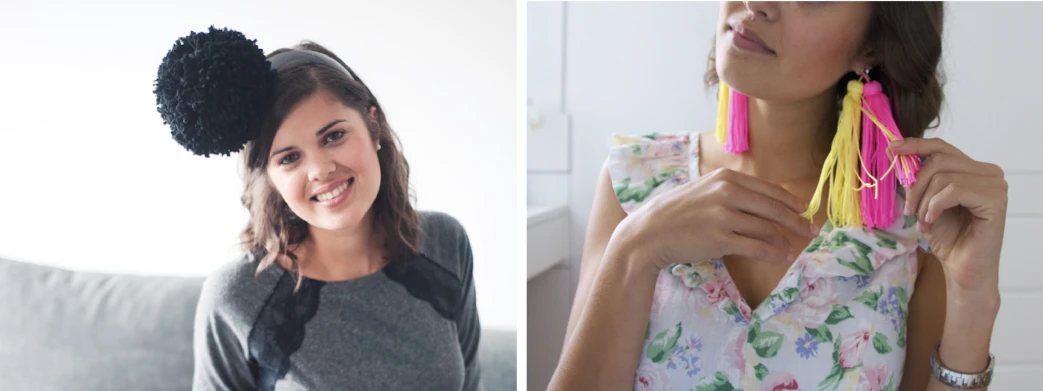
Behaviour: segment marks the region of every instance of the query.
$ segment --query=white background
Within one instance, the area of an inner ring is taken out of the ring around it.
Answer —
[[[702,81],[720,7],[717,2],[595,3],[529,3],[528,94],[543,112],[563,111],[571,120],[570,167],[568,173],[528,172],[528,200],[566,200],[571,210],[571,265],[550,271],[536,284],[548,290],[553,281],[569,281],[569,292],[574,291],[594,187],[613,134],[644,134],[649,132],[712,131],[716,115],[716,93],[704,90]],[[994,389],[1033,389],[1043,371],[1043,339],[1038,332],[1043,321],[1043,266],[1038,245],[1043,226],[1043,127],[1038,116],[1043,106],[1042,82],[1043,46],[1036,40],[1023,40],[1017,37],[1043,37],[1043,3],[960,3],[946,3],[943,67],[947,74],[946,101],[940,128],[926,136],[944,138],[975,159],[996,163],[1005,169],[1010,187],[1007,227],[1001,263],[1002,307],[997,321],[992,346],[999,364]],[[529,389],[540,386],[532,374],[540,363],[546,377],[557,359],[555,350],[535,346],[538,336],[529,335]],[[559,315],[571,302],[571,295],[533,304],[530,287],[529,320],[540,319],[540,309]],[[549,352],[546,357],[533,357],[534,348]],[[560,347],[560,334],[545,340]],[[563,336],[564,320],[558,325]],[[528,144],[530,151],[541,146]]]
[[[469,233],[474,252],[478,305],[483,326],[515,330],[517,228],[516,133],[516,6],[514,0],[437,2],[415,1],[300,2],[268,1],[181,0],[177,1],[69,2],[23,2],[3,7],[0,20],[0,256],[82,270],[134,273],[203,276],[237,255],[237,236],[248,216],[240,203],[241,183],[236,164],[238,156],[207,159],[192,155],[172,140],[157,111],[152,86],[160,61],[178,37],[213,25],[241,30],[267,52],[308,39],[327,46],[349,64],[381,100],[392,126],[402,139],[420,209],[445,211],[459,219]]]

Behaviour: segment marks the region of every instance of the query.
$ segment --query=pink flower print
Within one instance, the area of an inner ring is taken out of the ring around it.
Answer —
[[[885,255],[879,252],[872,252],[871,255],[871,262],[873,266],[874,270],[878,269],[881,265],[885,263],[889,258]]]
[[[752,314],[751,313],[751,308],[745,302],[741,302],[738,306],[739,309],[741,314],[742,314],[745,319],[751,319]]]
[[[864,367],[858,386],[858,391],[880,391],[887,385],[887,371],[885,365],[882,364],[875,367]]]
[[[761,383],[760,391],[773,391],[800,390],[797,382],[791,374],[783,371],[775,371],[768,374]]]
[[[731,342],[723,343],[723,355],[724,362],[730,364],[732,368],[738,370],[740,373],[746,369],[746,362],[744,354],[745,345],[748,328],[744,327],[740,328],[734,328],[726,340]]]
[[[725,282],[725,279],[721,278],[716,278],[703,283],[703,288],[706,292],[707,299],[711,305],[716,305],[728,297],[726,291],[730,282]]]
[[[786,311],[794,323],[810,328],[815,328],[822,325],[832,310],[833,306],[836,302],[838,293],[837,284],[835,280],[827,278],[813,279],[807,282],[806,286],[802,290],[798,299],[787,307]]]
[[[669,381],[669,378],[664,368],[654,365],[650,362],[646,362],[639,366],[635,378],[634,391],[671,390],[672,388]]]
[[[839,358],[840,366],[845,369],[853,368],[862,362],[863,356],[866,349],[870,342],[871,337],[870,332],[867,328],[864,328],[842,339],[840,347]]]

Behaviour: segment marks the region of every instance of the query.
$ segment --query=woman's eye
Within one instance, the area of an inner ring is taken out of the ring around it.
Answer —
[[[280,162],[280,165],[284,165],[289,164],[297,160],[299,157],[297,153],[289,153],[291,154],[287,154]]]
[[[327,143],[328,142],[332,142],[340,139],[344,137],[345,133],[344,131],[335,131],[330,133],[326,136]]]

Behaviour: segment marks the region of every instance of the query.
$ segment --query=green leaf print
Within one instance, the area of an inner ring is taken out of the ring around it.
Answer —
[[[760,363],[755,368],[755,374],[756,376],[759,381],[763,381],[766,376],[768,375],[769,371],[767,367],[764,364]]]
[[[682,332],[681,322],[671,328],[658,333],[649,344],[646,353],[646,357],[650,359],[653,363],[659,364],[665,362],[668,358],[670,353],[675,346]]]
[[[760,331],[760,323],[755,323],[755,326],[752,326],[748,335],[748,343],[750,343],[759,357],[764,358],[771,358],[776,356],[783,343],[783,335],[779,333],[767,331]]]
[[[904,218],[903,229],[907,229],[914,226],[916,223],[918,218],[917,215],[912,215],[910,216],[904,216]]]
[[[824,241],[824,237],[820,235],[813,239],[805,250],[805,253],[812,253],[820,249]]]
[[[829,233],[833,231],[834,230],[834,226],[831,221],[827,220],[824,224],[822,229],[823,233]]]
[[[649,339],[650,333],[650,329],[651,325],[649,321],[646,327],[646,332],[644,336],[644,340],[646,341]]]
[[[779,296],[783,301],[787,302],[791,302],[795,300],[799,294],[799,288],[793,287],[789,287],[791,288],[786,288],[782,290],[779,294]]]
[[[632,150],[633,151],[631,151],[633,155],[640,155],[642,150],[640,144],[635,144],[631,146]]]
[[[877,310],[879,300],[883,293],[883,286],[878,290],[866,290],[858,297],[854,299],[855,301],[863,304],[873,311]]]
[[[824,323],[831,325],[835,325],[839,323],[844,320],[849,319],[853,317],[848,306],[834,304],[832,312],[830,313]]]
[[[886,354],[891,352],[892,350],[888,342],[887,336],[879,332],[874,335],[872,342],[875,349],[879,354]]]
[[[896,287],[896,296],[900,309],[902,319],[903,323],[907,319],[908,313],[908,304],[909,300],[908,295],[904,287]]]
[[[814,329],[810,328],[806,328],[807,333],[812,336],[820,343],[829,343],[833,342],[833,337],[827,325],[822,325]]]
[[[905,327],[901,327],[899,331],[898,340],[897,338],[896,345],[901,348],[904,348],[906,343],[906,329]]]
[[[850,268],[862,275],[870,275],[874,270],[871,262],[866,255],[857,251],[853,251],[851,253],[855,260],[854,262],[845,261],[841,259],[837,259],[837,262],[843,266]]]
[[[885,386],[880,390],[883,391],[894,391],[894,386],[893,381],[894,379],[894,375],[892,374],[889,379],[889,381],[886,386]]]
[[[655,140],[658,133],[652,132],[654,133],[650,133],[639,136],[650,140]]]
[[[819,384],[820,390],[824,390],[828,388],[832,384],[834,390],[838,387],[842,379],[846,372],[843,368],[840,367],[839,363],[836,363],[832,368],[830,374]]]
[[[710,379],[708,383],[694,387],[691,391],[734,391],[738,389],[731,385],[726,375],[721,372],[716,372],[712,379],[708,377],[703,380]]]
[[[833,359],[833,365],[830,373],[822,382],[818,384],[820,386],[820,390],[824,390],[832,384],[834,390],[838,387],[842,379],[846,372],[846,370],[842,368],[839,362],[839,356],[841,337],[838,335],[834,342],[832,357]]]
[[[904,348],[906,344],[906,329],[905,325],[908,317],[908,301],[909,299],[906,291],[904,287],[896,287],[896,297],[898,301],[900,309],[901,323],[899,329],[898,341],[896,341],[896,345],[901,348]]]
[[[877,232],[878,239],[876,243],[878,246],[894,250],[897,246],[897,240],[891,237],[879,232]]]
[[[740,312],[736,304],[732,303],[724,308],[724,310],[728,315],[733,316]]]

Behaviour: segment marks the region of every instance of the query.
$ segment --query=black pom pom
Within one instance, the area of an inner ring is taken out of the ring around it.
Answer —
[[[187,37],[180,38],[168,52],[159,67],[155,87],[158,110],[166,124],[170,125],[173,137],[177,142],[196,155],[227,155],[241,150],[246,142],[254,138],[274,84],[275,74],[255,40],[248,40],[242,33],[227,29],[215,29],[212,25],[206,33],[191,32]]]

